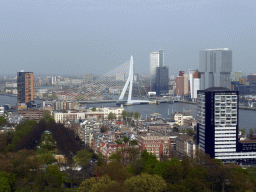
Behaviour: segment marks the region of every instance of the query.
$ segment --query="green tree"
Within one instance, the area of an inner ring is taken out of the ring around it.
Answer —
[[[100,151],[99,154],[96,155],[97,163],[98,166],[105,164],[106,164],[106,156],[104,156]]]
[[[8,174],[4,172],[0,172],[0,191],[3,192],[9,192],[11,191],[11,187],[9,181],[9,176]]]
[[[80,150],[82,151],[78,151],[75,157],[75,160],[76,164],[81,165],[79,166],[85,167],[90,161],[92,157],[92,154],[87,150]]]
[[[244,129],[240,129],[240,130],[242,134],[242,136],[245,136],[246,132],[246,129],[242,128]]]
[[[125,186],[130,189],[131,192],[145,192],[143,191],[159,192],[164,191],[167,187],[167,185],[164,179],[157,175],[154,175],[142,174],[140,175],[131,177],[131,178],[126,180],[125,182]]]
[[[116,119],[116,114],[115,114],[111,112],[110,112],[108,116],[108,120],[112,120]]]
[[[50,152],[44,152],[46,153],[41,153],[43,154],[39,155],[38,159],[39,158],[38,160],[44,164],[51,164],[57,161],[56,160],[55,158],[54,158],[52,153]]]
[[[135,112],[134,114],[134,118],[137,119],[141,118],[140,117],[140,113],[139,112]]]
[[[52,99],[58,99],[58,96],[55,94],[53,94],[49,97]]]
[[[129,116],[130,118],[134,117],[134,112],[129,112]]]
[[[0,116],[0,126],[4,126],[6,123],[6,119],[2,116]]]
[[[189,189],[190,191],[194,191],[201,192],[209,190],[208,185],[209,187],[209,182],[207,176],[207,171],[202,167],[197,167],[189,173],[189,174],[183,183],[185,187]]]
[[[47,124],[50,122],[50,120],[54,120],[53,116],[52,116],[50,111],[48,110],[44,110],[43,113],[43,121],[44,119]]]
[[[114,141],[118,144],[122,144],[122,142],[123,141],[119,140]]]
[[[120,186],[117,181],[113,181],[108,175],[104,175],[103,177],[91,177],[91,178],[84,181],[83,181],[78,189],[79,192],[96,192],[109,191],[113,191],[108,189],[112,189],[110,188],[115,189],[116,192],[118,187],[119,189],[120,187]]]
[[[128,143],[129,142],[129,138],[125,136],[123,138],[124,143]]]
[[[188,129],[187,131],[187,135],[192,136],[196,135],[195,131],[191,129]]]
[[[155,166],[158,161],[156,157],[156,156],[151,153],[149,153],[145,150],[141,153],[141,157],[143,164],[144,168],[143,171],[144,173],[153,174],[155,173],[153,171]]]
[[[63,182],[63,175],[59,169],[58,165],[48,165],[46,168],[46,179],[48,183],[49,186],[56,186],[56,184],[58,188],[60,188]]]
[[[110,161],[115,162],[121,162],[121,160],[120,156],[115,153],[113,154],[109,157],[109,159]]]
[[[130,143],[130,145],[138,145],[138,144],[137,140],[131,140]]]
[[[128,111],[127,113],[124,109],[121,114],[121,117],[124,119],[129,116]]]
[[[95,172],[92,174],[98,177],[105,176],[103,175],[107,175],[113,180],[115,180],[121,182],[121,183],[132,176],[128,171],[124,165],[120,162],[114,161],[115,162],[111,162],[108,164],[104,164],[100,166],[97,166]]]

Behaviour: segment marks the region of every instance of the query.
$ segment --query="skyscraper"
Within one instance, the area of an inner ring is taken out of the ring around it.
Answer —
[[[226,88],[222,87],[212,87],[205,90],[198,90],[197,107],[197,142],[199,149],[206,153],[210,155],[210,157],[222,160],[225,163],[234,163],[245,164],[256,163],[256,147],[255,140],[248,140],[244,141],[238,140],[238,126],[239,122],[238,109],[239,111],[238,102],[239,98],[238,91],[232,91]]]
[[[156,68],[158,67],[162,67],[164,66],[163,62],[164,64],[164,55],[163,50],[160,50],[156,52],[150,52],[149,60],[150,64],[149,62],[150,72],[150,91],[156,91],[155,87],[156,75]]]
[[[230,89],[231,85],[231,81],[230,74],[232,70],[232,51],[227,48],[220,48],[218,49],[207,49],[204,51],[200,51],[199,54],[199,71],[201,75],[201,80],[200,89],[202,90],[206,89],[210,87],[225,87],[229,89]]]
[[[190,93],[192,101],[196,101],[197,97],[197,90],[200,90],[200,73],[196,70],[190,70],[189,73],[190,90]]]
[[[24,72],[22,69],[22,71],[17,73],[17,85],[18,93],[17,102],[20,103],[25,103],[30,102],[34,100],[33,82],[33,73],[31,72]]]
[[[234,153],[236,152],[238,137],[238,91],[230,91],[229,89],[222,87],[212,87],[205,90],[198,90],[197,95],[197,107],[198,105],[197,114],[198,125],[197,130],[197,141],[200,149],[211,156],[212,159],[217,157],[221,159],[224,153]]]
[[[156,80],[155,84],[156,90],[156,95],[158,96],[163,95],[167,95],[169,91],[168,87],[169,81],[169,68],[165,66],[163,67],[157,67],[156,70]]]

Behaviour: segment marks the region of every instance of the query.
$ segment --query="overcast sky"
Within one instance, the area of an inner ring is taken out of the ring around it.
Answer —
[[[133,54],[135,71],[141,74],[149,74],[149,52],[164,49],[164,65],[169,66],[169,74],[177,74],[179,70],[197,69],[199,65],[199,50],[218,48],[230,48],[233,52],[233,71],[241,71],[246,75],[250,73],[256,73],[256,0],[182,0],[119,0],[113,1],[105,0],[0,0],[0,58],[1,74],[14,74],[22,69],[36,73],[60,75],[64,74],[81,75],[85,73],[103,74],[126,62]]]

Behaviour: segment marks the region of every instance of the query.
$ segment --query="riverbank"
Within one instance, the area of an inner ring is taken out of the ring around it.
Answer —
[[[250,110],[256,111],[256,108],[247,107],[241,106],[239,106],[239,109]],[[186,101],[179,100],[178,102],[181,103],[191,104],[195,105],[198,103],[194,102]]]

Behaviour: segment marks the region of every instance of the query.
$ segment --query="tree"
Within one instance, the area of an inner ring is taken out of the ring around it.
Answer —
[[[81,165],[79,166],[85,167],[90,161],[92,157],[92,154],[87,150],[80,150],[82,151],[78,151],[75,157],[75,160],[76,164]]]
[[[46,152],[44,153],[39,156],[39,161],[43,163],[44,164],[51,164],[57,161],[56,160],[55,158],[54,158],[52,153],[50,152]]]
[[[6,119],[2,116],[0,116],[0,126],[4,126],[6,123]]]
[[[121,114],[122,118],[124,119],[129,116],[128,111],[127,113],[124,109]]]
[[[156,156],[151,153],[150,154],[145,150],[144,150],[141,155],[141,157],[144,167],[143,172],[146,173],[150,174],[154,174],[154,172],[153,171],[155,166],[158,161],[156,157]]]
[[[207,171],[202,167],[198,167],[191,171],[187,177],[184,182],[184,186],[187,188],[191,191],[196,191],[201,192],[209,190],[208,185],[209,187],[209,182],[207,176]]]
[[[130,145],[138,145],[138,144],[137,140],[131,140],[130,143]]]
[[[107,132],[108,130],[108,126],[103,124],[101,127],[101,133]]]
[[[91,177],[91,178],[84,181],[83,181],[78,189],[79,192],[93,192],[110,191],[107,189],[111,188],[115,188],[120,186],[119,185],[117,181],[113,181],[108,175],[104,175],[103,177]]]
[[[244,129],[240,129],[240,130],[242,134],[242,136],[245,136],[246,132],[246,129],[242,128]]]
[[[134,114],[134,118],[137,119],[141,118],[140,117],[140,113],[139,112],[135,112]]]
[[[54,120],[53,116],[52,116],[50,111],[48,110],[44,110],[43,113],[43,118],[47,124],[51,121],[49,120]]]
[[[188,129],[187,131],[187,135],[191,136],[196,135],[195,131],[191,129]]]
[[[114,141],[118,144],[122,144],[122,141],[118,140]]]
[[[116,119],[116,114],[115,114],[111,112],[110,112],[108,116],[108,120],[112,120],[111,121],[115,119]]]
[[[0,191],[3,192],[1,191],[5,192],[9,192],[11,191],[11,187],[9,181],[9,176],[8,174],[4,172],[0,172]]]
[[[95,175],[96,177],[100,177],[106,175],[107,175],[113,180],[119,181],[119,182],[123,183],[124,181],[132,176],[125,167],[122,163],[115,161],[113,162],[108,163],[110,164],[104,164],[100,166],[97,166],[95,172],[92,174]]]
[[[99,154],[96,155],[97,162],[97,166],[99,166],[105,164],[106,164],[106,156],[104,156],[100,151]]]
[[[126,180],[125,182],[125,186],[130,189],[131,192],[142,192],[146,191],[157,192],[164,191],[167,187],[167,185],[163,178],[159,177],[161,176],[155,175],[142,174],[140,175],[131,177],[131,178]]]
[[[129,142],[129,138],[125,136],[123,138],[124,143],[128,143]]]
[[[60,170],[58,166],[59,165],[48,165],[46,168],[46,179],[49,185],[52,186],[56,186],[56,184],[58,188],[60,188],[63,182],[63,175]]]
[[[109,157],[109,159],[110,161],[115,162],[120,162],[121,161],[120,156],[115,153],[113,154]]]
[[[53,94],[49,97],[52,99],[58,99],[58,96],[55,94]]]

